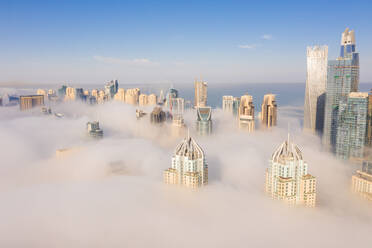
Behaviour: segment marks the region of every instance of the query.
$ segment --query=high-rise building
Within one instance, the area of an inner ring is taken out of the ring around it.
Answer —
[[[240,98],[240,104],[238,112],[239,128],[243,130],[246,130],[250,132],[254,131],[255,127],[254,110],[253,97],[250,95],[246,94]]]
[[[44,95],[23,95],[25,96],[20,96],[20,100],[19,98],[20,104],[20,109],[21,111],[33,108],[33,107],[40,106],[44,105]]]
[[[368,100],[368,105],[367,122],[367,131],[366,140],[366,144],[369,149],[372,149],[372,89],[369,93]]]
[[[125,102],[129,104],[136,105],[138,104],[138,101],[140,93],[140,89],[138,88],[134,88],[132,89],[127,89],[125,93]]]
[[[350,92],[348,98],[344,101],[340,102],[338,112],[338,124],[337,128],[336,153],[337,157],[345,159],[363,158],[364,154],[364,148],[366,139],[368,106],[368,92]]]
[[[114,96],[114,100],[118,101],[125,102],[125,90],[123,88],[119,88],[117,92]]]
[[[365,160],[367,161],[363,161],[362,168],[362,170],[357,170],[355,175],[352,176],[352,190],[360,195],[364,198],[369,200],[372,201],[372,161],[370,160]]]
[[[264,97],[261,109],[261,122],[264,127],[269,127],[276,126],[277,122],[277,105],[275,99],[275,95],[273,94],[266,94]]]
[[[172,164],[170,168],[164,171],[163,175],[164,177],[164,182],[167,184],[173,184],[183,186],[189,188],[195,189],[204,186],[208,184],[208,167],[205,156],[204,152],[200,146],[188,135],[176,148],[175,152],[172,158]]]
[[[64,98],[66,94],[66,92],[67,86],[63,85],[62,85],[60,89],[58,89],[58,95],[61,99],[65,99]]]
[[[340,57],[334,60],[328,62],[326,93],[325,118],[324,121],[323,144],[333,152],[335,152],[336,147],[338,122],[339,108],[341,102],[346,102],[350,92],[357,92],[359,83],[359,55],[356,51],[355,38],[354,31],[349,31],[348,28],[342,33],[341,44],[341,50]]]
[[[207,82],[195,80],[194,85],[195,89],[194,102],[194,106],[195,108],[200,107],[206,107],[207,105]]]
[[[198,107],[197,110],[197,121],[196,125],[198,134],[201,135],[210,135],[212,132],[212,111],[211,107],[207,106],[209,107]]]
[[[148,97],[148,105],[152,105],[152,106],[157,104],[157,96],[154,94],[150,94]]]
[[[281,200],[292,206],[299,205],[303,205],[309,207],[315,207],[316,203],[316,178],[308,173],[308,164],[304,161],[302,153],[298,146],[293,143],[291,143],[289,139],[282,143],[274,152],[271,157],[269,167],[266,171],[266,180],[265,191],[272,199]]]
[[[65,93],[64,101],[65,99],[65,101],[69,101],[73,100],[72,101],[76,100],[76,92],[75,88],[71,87],[67,87]]]
[[[166,115],[164,111],[163,111],[161,107],[156,106],[153,110],[150,115],[150,119],[151,123],[156,123],[154,124],[162,123],[166,121]]]
[[[171,99],[170,110],[173,116],[178,115],[183,115],[184,111],[184,102],[185,102],[183,98],[173,98]]]
[[[111,81],[105,84],[105,94],[109,97],[107,98],[112,99],[114,96],[118,91],[118,80],[111,80]]]
[[[43,95],[44,97],[44,101],[46,101],[48,99],[48,95],[46,90],[42,89],[38,89],[36,93],[36,95]]]
[[[94,138],[102,138],[103,136],[103,131],[99,126],[99,122],[97,121],[93,121],[95,122],[88,122],[87,125],[87,129],[88,135]]]
[[[139,97],[139,106],[144,106],[148,105],[148,96],[145,94],[140,94]]]
[[[222,107],[223,111],[229,113],[233,114],[234,108],[234,97],[232,96],[223,96],[222,103]]]
[[[171,87],[168,91],[167,95],[166,96],[166,106],[170,109],[172,110],[172,99],[178,98],[178,91],[176,89],[172,88]]]
[[[328,46],[315,46],[313,47],[307,47],[307,68],[306,87],[305,94],[304,117],[304,129],[311,132],[320,134],[323,132],[324,122],[325,100],[327,79]]]

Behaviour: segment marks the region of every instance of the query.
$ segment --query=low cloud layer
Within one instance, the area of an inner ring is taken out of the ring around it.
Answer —
[[[42,115],[38,109],[28,112],[19,112],[17,107],[0,108],[0,220],[0,247],[240,247],[367,247],[371,242],[372,211],[370,203],[361,200],[350,192],[351,175],[357,166],[340,162],[321,150],[319,138],[301,133],[301,109],[281,106],[279,113],[279,126],[269,131],[257,131],[251,134],[239,131],[232,117],[217,109],[213,113],[214,134],[209,137],[199,137],[193,133],[196,114],[190,110],[184,115],[191,133],[205,151],[209,168],[209,185],[197,192],[162,184],[162,171],[171,166],[171,157],[175,147],[183,138],[170,138],[168,124],[161,127],[151,126],[147,119],[136,121],[135,108],[118,102],[93,107],[75,103],[52,106],[52,110],[66,114],[64,118]],[[291,139],[299,145],[309,166],[309,172],[318,178],[318,207],[314,209],[290,208],[279,202],[272,201],[264,195],[265,170],[272,152],[287,136],[288,121],[291,129]],[[85,123],[92,120],[99,120],[104,132],[104,139],[96,141],[85,136]],[[75,147],[76,151],[64,159],[56,159],[56,149]]]

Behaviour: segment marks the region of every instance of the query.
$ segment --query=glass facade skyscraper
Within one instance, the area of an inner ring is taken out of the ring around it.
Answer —
[[[342,33],[341,46],[341,51],[340,56],[337,60],[333,60],[328,62],[326,97],[325,114],[323,136],[323,144],[333,152],[336,150],[337,132],[339,117],[339,112],[340,104],[347,102],[347,98],[350,92],[354,92],[358,91],[359,79],[359,55],[356,51],[354,31],[350,31],[347,29]]]
[[[196,122],[197,127],[197,131],[199,135],[208,135],[212,133],[212,122],[211,118],[212,114],[212,110],[211,107],[198,107],[197,110],[197,124]]]

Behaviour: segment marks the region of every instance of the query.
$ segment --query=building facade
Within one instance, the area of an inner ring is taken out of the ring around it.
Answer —
[[[163,175],[165,184],[173,184],[183,186],[189,188],[195,189],[204,186],[208,184],[208,167],[205,156],[204,152],[200,146],[191,137],[187,136],[177,147],[172,158],[172,164],[170,168],[164,171]]]
[[[99,122],[97,121],[93,121],[95,122],[88,122],[87,125],[87,132],[90,137],[97,138],[102,138],[103,136],[103,131],[104,130],[100,129]]]
[[[306,86],[305,93],[304,116],[304,130],[312,132],[321,134],[323,132],[324,122],[325,100],[327,77],[328,50],[328,46],[315,46],[313,47],[307,47],[307,69]]]
[[[363,158],[364,154],[364,149],[366,141],[367,122],[369,97],[367,92],[351,92],[347,98],[346,102],[342,101],[339,105],[339,109],[338,120],[336,147],[336,156],[342,159],[357,158]]]
[[[342,33],[341,46],[341,51],[340,56],[337,60],[333,60],[328,62],[326,93],[326,98],[325,113],[323,135],[323,143],[325,147],[333,152],[336,150],[337,132],[339,116],[339,109],[341,101],[342,102],[346,103],[349,93],[358,91],[359,79],[359,55],[356,51],[355,38],[354,31],[350,31],[347,29]]]
[[[284,201],[286,203],[292,206],[301,205],[309,207],[315,207],[316,203],[316,178],[308,173],[308,164],[304,161],[302,153],[298,146],[290,142],[289,137],[288,140],[282,143],[274,152],[269,162],[269,167],[266,171],[266,180],[265,191],[272,199]]]
[[[195,108],[200,107],[206,107],[207,105],[207,82],[195,80],[194,85],[195,90],[194,101],[194,106]]]
[[[198,134],[202,136],[205,135],[210,135],[212,132],[212,111],[211,107],[198,107],[197,110],[197,120],[196,127]]]
[[[164,111],[163,111],[161,107],[156,106],[153,110],[150,115],[150,119],[151,123],[153,123],[157,124],[162,123],[166,121],[166,115]]]
[[[240,98],[240,104],[238,112],[238,114],[239,128],[250,132],[254,131],[255,127],[254,109],[253,98],[251,95],[246,94]]]
[[[372,161],[368,160],[367,161],[363,161],[362,168],[362,170],[357,170],[355,174],[355,175],[352,176],[352,189],[353,191],[361,196],[366,199],[372,201]]]
[[[44,95],[28,95],[26,96],[20,96],[19,102],[20,104],[20,110],[22,111],[30,109],[37,106],[41,106],[44,105]]]
[[[223,111],[229,113],[233,114],[234,101],[234,97],[232,96],[223,96],[222,101],[222,107]]]
[[[139,97],[139,106],[147,106],[148,104],[148,96],[145,94],[140,94]]]
[[[262,126],[270,128],[270,127],[278,125],[277,124],[277,105],[275,99],[275,95],[273,94],[266,94],[264,97],[263,102],[261,108],[261,122]]]

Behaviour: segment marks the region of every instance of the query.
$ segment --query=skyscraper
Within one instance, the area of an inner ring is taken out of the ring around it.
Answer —
[[[21,111],[33,108],[34,107],[44,105],[44,96],[42,95],[23,95],[25,96],[20,96],[20,109]]]
[[[172,110],[172,99],[178,98],[178,91],[175,89],[171,87],[168,91],[166,97],[166,106],[169,107],[170,110]]]
[[[240,129],[249,131],[250,132],[254,131],[255,127],[254,110],[253,97],[250,95],[246,94],[240,98],[240,104],[238,113],[239,127]]]
[[[125,89],[121,88],[119,88],[117,92],[114,96],[114,100],[118,101],[125,102]]]
[[[368,149],[372,149],[372,89],[369,93],[368,101],[368,105],[367,122],[367,130],[366,141],[366,145],[370,148]]]
[[[136,105],[138,104],[138,101],[140,93],[140,89],[138,88],[134,88],[132,89],[127,89],[125,93],[125,102],[129,104]]]
[[[154,94],[150,94],[148,97],[148,104],[151,105],[156,105],[157,103],[157,96]]]
[[[208,135],[212,133],[212,118],[211,120],[212,115],[212,111],[211,107],[198,107],[197,110],[197,121],[196,125],[198,134],[201,135]]]
[[[304,117],[304,130],[316,133],[323,133],[324,119],[325,97],[327,78],[328,46],[315,46],[313,47],[307,47],[307,70],[306,87],[305,94]]]
[[[357,193],[364,198],[369,200],[372,201],[372,161],[368,160],[364,161],[363,160],[362,169],[363,170],[357,170],[355,175],[352,176],[352,190]]]
[[[328,62],[326,93],[325,118],[324,121],[323,144],[333,152],[335,152],[335,148],[337,139],[337,129],[339,125],[338,121],[339,119],[339,106],[341,102],[346,102],[349,93],[358,91],[359,79],[359,55],[356,51],[355,38],[354,31],[349,31],[348,28],[342,33],[341,44],[341,50],[340,57],[334,60]]]
[[[289,139],[282,143],[274,152],[271,158],[269,167],[266,171],[266,180],[265,191],[272,199],[281,200],[288,204],[293,206],[298,205],[303,205],[309,207],[315,207],[316,203],[316,178],[308,173],[308,164],[303,160],[303,156],[301,151],[296,144],[291,143]]]
[[[111,80],[111,81],[105,84],[105,93],[108,97],[109,99],[113,99],[115,94],[118,92],[118,80]]]
[[[264,127],[269,127],[276,126],[277,120],[277,105],[275,99],[275,95],[273,94],[266,94],[264,97],[261,109],[261,122]]]
[[[140,94],[139,97],[139,106],[144,106],[148,105],[148,96],[145,94]]]
[[[368,103],[368,92],[351,92],[348,97],[345,101],[340,102],[339,107],[337,132],[336,149],[336,153],[337,157],[344,159],[355,158],[363,158],[364,154],[365,139],[366,135],[367,125]]]
[[[161,107],[156,106],[153,110],[150,115],[150,119],[151,123],[156,123],[154,124],[162,123],[166,121],[166,115],[164,111],[163,111]]]
[[[99,126],[99,122],[97,121],[93,121],[95,122],[88,122],[87,125],[87,129],[88,135],[94,138],[102,138],[103,136],[103,131]]]
[[[164,177],[164,182],[167,184],[174,184],[182,186],[189,188],[198,188],[204,186],[208,184],[208,166],[206,161],[204,152],[200,146],[188,135],[176,148],[174,154],[172,158],[172,164],[170,168],[164,171],[163,175]]]
[[[234,101],[234,97],[232,96],[223,96],[222,103],[222,107],[223,111],[229,113],[233,114]]]
[[[194,106],[195,108],[199,107],[203,107],[207,106],[207,82],[195,80],[194,85],[195,90],[194,101]]]

